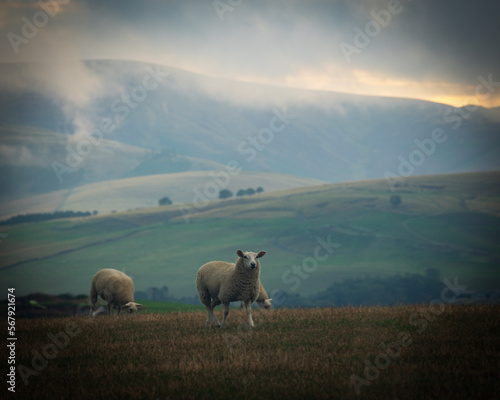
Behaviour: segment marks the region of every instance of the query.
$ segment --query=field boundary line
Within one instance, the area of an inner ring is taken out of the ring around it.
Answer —
[[[32,258],[24,260],[11,264],[0,267],[0,271],[2,271],[22,265],[36,261],[42,261],[62,255],[67,254],[85,249],[91,247],[108,243],[116,241],[133,235],[140,232],[144,232],[144,229],[138,229],[131,232],[126,233],[118,236],[94,242],[88,243],[84,245],[77,247],[68,249],[40,257]]]

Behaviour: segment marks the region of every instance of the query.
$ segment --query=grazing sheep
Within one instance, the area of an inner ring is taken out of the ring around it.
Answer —
[[[265,290],[261,282],[259,281],[260,286],[259,295],[256,301],[256,302],[260,309],[270,310],[271,308],[271,302],[272,298],[268,298],[267,292]],[[243,301],[242,303],[241,301],[240,309],[243,309],[244,305]]]
[[[99,296],[108,303],[108,313],[112,314],[112,308],[116,308],[118,316],[122,309],[128,313],[134,313],[141,305],[134,302],[134,286],[131,278],[122,272],[114,269],[102,269],[96,273],[92,280],[90,295],[91,305],[90,316],[93,315],[94,308],[97,301],[97,297]]]
[[[196,284],[200,300],[206,307],[208,315],[206,325],[209,327],[212,321],[217,327],[225,326],[229,310],[230,303],[236,301],[242,301],[245,305],[250,327],[254,326],[251,314],[251,304],[259,297],[260,281],[260,264],[258,260],[266,254],[264,250],[258,253],[248,252],[243,252],[237,249],[238,260],[234,263],[215,261],[209,262],[200,267],[197,274]],[[221,325],[213,312],[214,307],[222,303],[225,311]]]

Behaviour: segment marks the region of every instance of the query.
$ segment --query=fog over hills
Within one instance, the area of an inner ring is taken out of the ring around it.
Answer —
[[[81,62],[74,78],[82,83],[70,98],[57,84],[57,76],[42,83],[36,77],[42,67],[32,64],[0,64],[2,79],[0,89],[0,157],[4,173],[0,182],[3,199],[13,199],[107,180],[188,171],[223,171],[229,165],[248,171],[272,172],[331,182],[384,178],[393,186],[403,176],[496,170],[500,168],[500,108],[490,109],[472,106],[457,109],[446,105],[416,100],[351,95],[332,92],[281,88],[212,78],[165,66],[136,62],[100,60]]]

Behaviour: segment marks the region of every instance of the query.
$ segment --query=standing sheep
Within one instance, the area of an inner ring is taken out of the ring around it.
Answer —
[[[92,280],[90,295],[91,303],[90,316],[92,316],[98,295],[99,296],[108,303],[108,313],[111,314],[111,308],[118,308],[117,314],[119,315],[122,309],[128,313],[134,313],[141,305],[134,302],[134,286],[131,278],[122,272],[114,269],[102,269],[96,273]]]
[[[225,326],[229,310],[230,303],[236,301],[242,301],[245,305],[250,327],[254,326],[251,314],[251,304],[259,297],[260,283],[260,264],[258,260],[266,254],[264,250],[258,253],[248,252],[243,252],[237,249],[238,260],[234,263],[215,261],[209,262],[200,267],[197,274],[196,284],[200,300],[206,307],[208,315],[206,325],[209,327],[212,321],[217,327]],[[214,307],[222,303],[225,311],[221,325],[213,312]]]
[[[271,308],[271,302],[272,298],[268,298],[267,292],[265,290],[261,282],[259,281],[260,286],[259,295],[257,299],[256,298],[256,302],[260,309],[270,310]],[[244,303],[242,302],[240,306],[240,310],[244,307]]]

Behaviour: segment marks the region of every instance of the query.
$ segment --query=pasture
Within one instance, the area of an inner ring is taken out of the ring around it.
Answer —
[[[498,360],[500,348],[498,305],[457,305],[438,303],[393,307],[361,307],[298,309],[280,309],[269,312],[254,311],[255,329],[246,328],[244,311],[231,310],[226,329],[205,328],[206,313],[202,311],[161,313],[141,313],[128,317],[104,316],[93,318],[81,317],[22,319],[17,321],[16,363],[17,369],[16,398],[52,399],[224,399],[447,399],[496,398],[500,396]]]
[[[443,278],[456,278],[470,290],[496,289],[500,283],[497,269],[500,252],[498,245],[500,238],[500,174],[495,173],[409,177],[392,193],[384,180],[344,183],[303,188],[264,194],[250,198],[214,201],[201,209],[178,204],[135,211],[79,219],[51,221],[5,227],[1,227],[0,279],[21,295],[41,291],[52,294],[88,294],[92,277],[101,268],[119,269],[132,277],[137,291],[145,291],[150,287],[168,286],[170,296],[196,296],[194,281],[198,267],[210,260],[235,261],[237,249],[268,252],[262,264],[261,280],[270,294],[274,289],[293,292],[295,285],[283,278],[294,265],[301,266],[306,259],[314,254],[318,238],[338,245],[332,255],[319,263],[316,270],[300,281],[300,288],[294,292],[309,295],[325,289],[334,282],[367,276],[390,276],[411,273],[423,275],[428,268],[438,269]],[[395,208],[388,200],[393,193],[402,197],[402,203]]]

